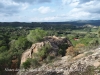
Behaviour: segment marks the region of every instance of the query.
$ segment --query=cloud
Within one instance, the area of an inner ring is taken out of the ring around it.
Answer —
[[[37,11],[43,14],[50,13],[51,12],[55,12],[55,10],[54,10],[49,7],[46,7],[42,6],[38,8],[34,8],[33,10],[34,11],[32,12]]]
[[[72,0],[62,0],[62,3],[63,5],[71,3]]]
[[[86,3],[94,0],[80,0],[80,3]]]
[[[19,18],[16,18],[17,16],[18,15],[22,17],[22,16],[26,16],[26,14],[29,19],[31,16],[31,21],[59,21],[74,20],[85,19],[83,20],[88,19],[100,19],[100,0],[56,0],[58,1],[54,0],[0,0],[0,17],[5,17],[4,19],[6,20],[12,17],[12,19],[12,20],[16,20]],[[19,20],[25,21],[23,20],[27,21],[27,18],[24,17]],[[46,4],[40,4],[42,3],[51,3],[49,4],[48,5],[47,7]],[[57,9],[59,7],[62,9]],[[35,16],[39,15],[39,17],[37,17]],[[33,6],[34,8],[32,11]],[[29,14],[26,13],[29,12]],[[14,18],[15,16],[15,19],[13,19]],[[31,15],[32,13],[33,15]],[[38,5],[39,4],[41,5]],[[52,4],[54,5],[51,5]],[[33,13],[34,11],[34,14]],[[55,13],[56,12],[58,13]],[[36,14],[38,15],[35,15]],[[43,15],[44,14],[46,15]]]
[[[45,17],[43,18],[37,17],[32,18],[28,21],[35,22],[47,22],[54,21],[58,19],[58,17],[50,16],[51,17]]]
[[[0,9],[4,7],[4,6],[1,2],[0,5]]]
[[[62,0],[62,5],[63,3],[64,7],[68,7],[72,9],[71,10],[66,12],[65,14],[64,12],[62,16],[62,14],[58,14],[60,15],[56,17],[60,17],[56,19],[60,19],[58,20],[63,21],[66,20],[64,21],[73,20],[90,20],[95,19],[93,20],[98,19],[100,19],[100,0]]]
[[[58,18],[56,17],[52,16],[54,17],[46,17],[42,20],[47,21],[52,21]]]
[[[8,15],[9,14],[17,13],[19,11],[18,7],[19,9],[19,5],[13,2],[12,3],[9,1],[2,0],[1,2],[0,0],[0,13],[3,13],[4,15],[4,13]],[[17,10],[16,11],[16,9],[17,9]]]
[[[21,4],[21,8],[19,9],[23,10],[27,9],[29,6],[29,4],[25,3],[23,4]]]
[[[98,0],[79,0],[81,1],[78,1],[82,3],[78,3],[71,11],[70,10],[68,14],[67,12],[64,16],[65,17],[66,15],[67,18],[65,19],[70,19],[71,20],[72,19],[77,20],[81,19],[85,20],[86,18],[86,20],[91,19],[96,19],[97,18],[98,19],[100,15],[100,8],[99,10],[100,6],[100,1]],[[71,3],[70,2],[70,4],[71,4]],[[97,17],[97,15],[98,15],[98,16]]]
[[[11,15],[16,14],[26,9],[31,5],[29,4],[36,3],[40,3],[51,2],[51,0],[0,0],[0,14],[2,14],[6,16],[9,15],[7,16]],[[41,7],[39,11],[42,13],[47,13],[47,12],[52,10],[49,8],[43,8],[45,9],[42,8]],[[42,9],[43,9],[43,10],[42,11]]]
[[[6,16],[9,15],[7,16],[19,13],[21,10],[25,10],[28,6],[28,4],[27,3],[21,4],[23,3],[18,3],[14,2],[11,0],[1,0],[0,3],[0,14],[2,14]]]
[[[39,3],[50,2],[53,0],[38,0]]]
[[[79,11],[77,12],[73,12],[68,14],[70,18],[75,19],[83,19],[83,18],[87,19],[88,16],[89,18],[91,14],[88,12],[83,11]]]
[[[73,5],[74,3],[74,5],[80,1],[78,0],[62,0],[62,5]]]
[[[51,0],[12,0],[18,3],[42,3],[47,2],[51,2]]]
[[[92,14],[95,13],[100,13],[100,8],[99,10],[100,6],[100,1],[96,0],[95,1],[91,0],[92,1],[82,4],[78,5],[76,8],[82,11],[88,12]]]

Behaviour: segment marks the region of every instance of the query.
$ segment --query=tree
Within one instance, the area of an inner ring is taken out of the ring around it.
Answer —
[[[0,40],[0,46],[2,46],[6,45],[6,41],[4,40]]]
[[[26,38],[20,37],[19,36],[18,40],[15,41],[15,48],[18,49],[22,49],[23,50],[30,46],[30,43]]]
[[[27,39],[31,42],[35,43],[36,42],[43,40],[43,36],[44,38],[47,34],[48,33],[44,30],[40,28],[36,28],[38,29],[32,30],[30,32],[28,36],[27,34]]]
[[[7,47],[5,46],[1,46],[0,48],[0,52],[5,52],[7,49]]]
[[[29,48],[31,44],[26,38],[22,37],[19,37],[18,40],[12,40],[10,43],[10,50],[24,50],[28,48],[28,46]]]

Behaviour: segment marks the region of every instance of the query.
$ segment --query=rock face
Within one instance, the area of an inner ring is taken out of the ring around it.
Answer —
[[[38,53],[39,52],[39,48],[40,49],[44,46],[48,44],[50,45],[50,50],[49,54],[53,56],[56,56],[59,50],[59,46],[65,44],[67,44],[67,46],[72,46],[72,44],[67,38],[61,37],[51,36],[47,36],[49,37],[45,37],[44,40],[44,41],[37,43],[33,44],[30,49],[26,50],[22,55],[21,62],[21,64],[27,60],[27,58],[32,58],[32,54],[34,53]]]
[[[29,69],[26,73],[26,71],[21,73],[20,71],[18,75],[100,75],[100,71],[99,73],[100,70],[96,69],[95,70],[96,71],[91,70],[91,67],[90,68],[90,70],[86,68],[89,68],[89,66],[93,66],[96,68],[99,66],[100,66],[100,48],[98,48],[96,49],[84,52],[83,55],[81,54],[82,55],[78,55],[78,59],[75,60],[75,58],[71,58],[70,56],[65,56],[61,58],[63,59],[59,60],[58,60],[51,64],[43,65],[41,67],[34,69]],[[89,72],[86,73],[86,71],[89,71]],[[79,57],[80,56],[80,59]]]

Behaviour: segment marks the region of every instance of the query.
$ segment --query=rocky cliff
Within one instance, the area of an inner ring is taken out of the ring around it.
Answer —
[[[50,49],[49,50],[48,55],[53,56],[57,56],[58,54],[59,49],[60,51],[60,46],[64,45],[65,44],[66,44],[66,48],[73,45],[71,44],[73,43],[69,42],[71,41],[66,38],[62,37],[51,36],[47,36],[49,37],[45,37],[43,41],[41,42],[36,43],[32,45],[30,49],[27,49],[23,54],[22,53],[21,64],[27,60],[27,58],[35,58],[33,57],[32,56],[33,53],[38,53],[41,48],[48,44],[50,45]],[[65,48],[65,50],[66,50],[66,49]]]

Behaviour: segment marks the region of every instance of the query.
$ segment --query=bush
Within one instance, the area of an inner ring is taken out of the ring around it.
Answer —
[[[73,46],[70,47],[68,47],[68,49],[66,51],[66,55],[70,55],[74,57],[75,56],[79,53],[76,51],[75,50]]]
[[[31,44],[27,39],[23,37],[19,37],[18,40],[15,41],[15,48],[18,50],[22,49],[23,50],[28,49],[26,48],[30,47]]]
[[[0,52],[5,52],[7,49],[7,47],[5,46],[1,46],[0,48]]]
[[[85,45],[80,43],[75,46],[76,48],[80,48],[85,47]]]
[[[40,64],[38,60],[34,58],[35,59],[31,59],[31,66],[34,68],[38,67]]]
[[[75,47],[71,46],[72,47],[68,47],[68,49],[66,51],[66,55],[70,55],[73,56],[73,57],[78,55],[79,54],[80,54],[84,47],[84,44],[77,44]]]
[[[22,64],[23,68],[28,69],[26,68],[30,68],[31,62],[30,64],[30,59],[28,59]]]
[[[44,38],[47,34],[47,32],[45,30],[38,28],[34,30],[31,30],[30,32],[28,36],[27,34],[27,39],[31,42],[33,43],[43,40],[43,36]]]
[[[97,38],[94,39],[89,42],[90,46],[95,46],[99,45],[99,42]]]
[[[65,56],[66,52],[67,47],[68,49],[68,44],[63,44],[58,46],[59,48],[58,54],[62,56]]]
[[[53,56],[48,55],[45,61],[45,63],[51,63],[55,57]]]
[[[22,67],[26,69],[31,68],[29,67],[35,68],[39,66],[40,66],[39,60],[38,60],[34,58],[35,59],[29,58],[22,64]]]
[[[42,47],[39,51],[38,56],[42,58],[45,58],[48,54],[49,49],[51,48],[49,44],[46,44],[46,45]]]

